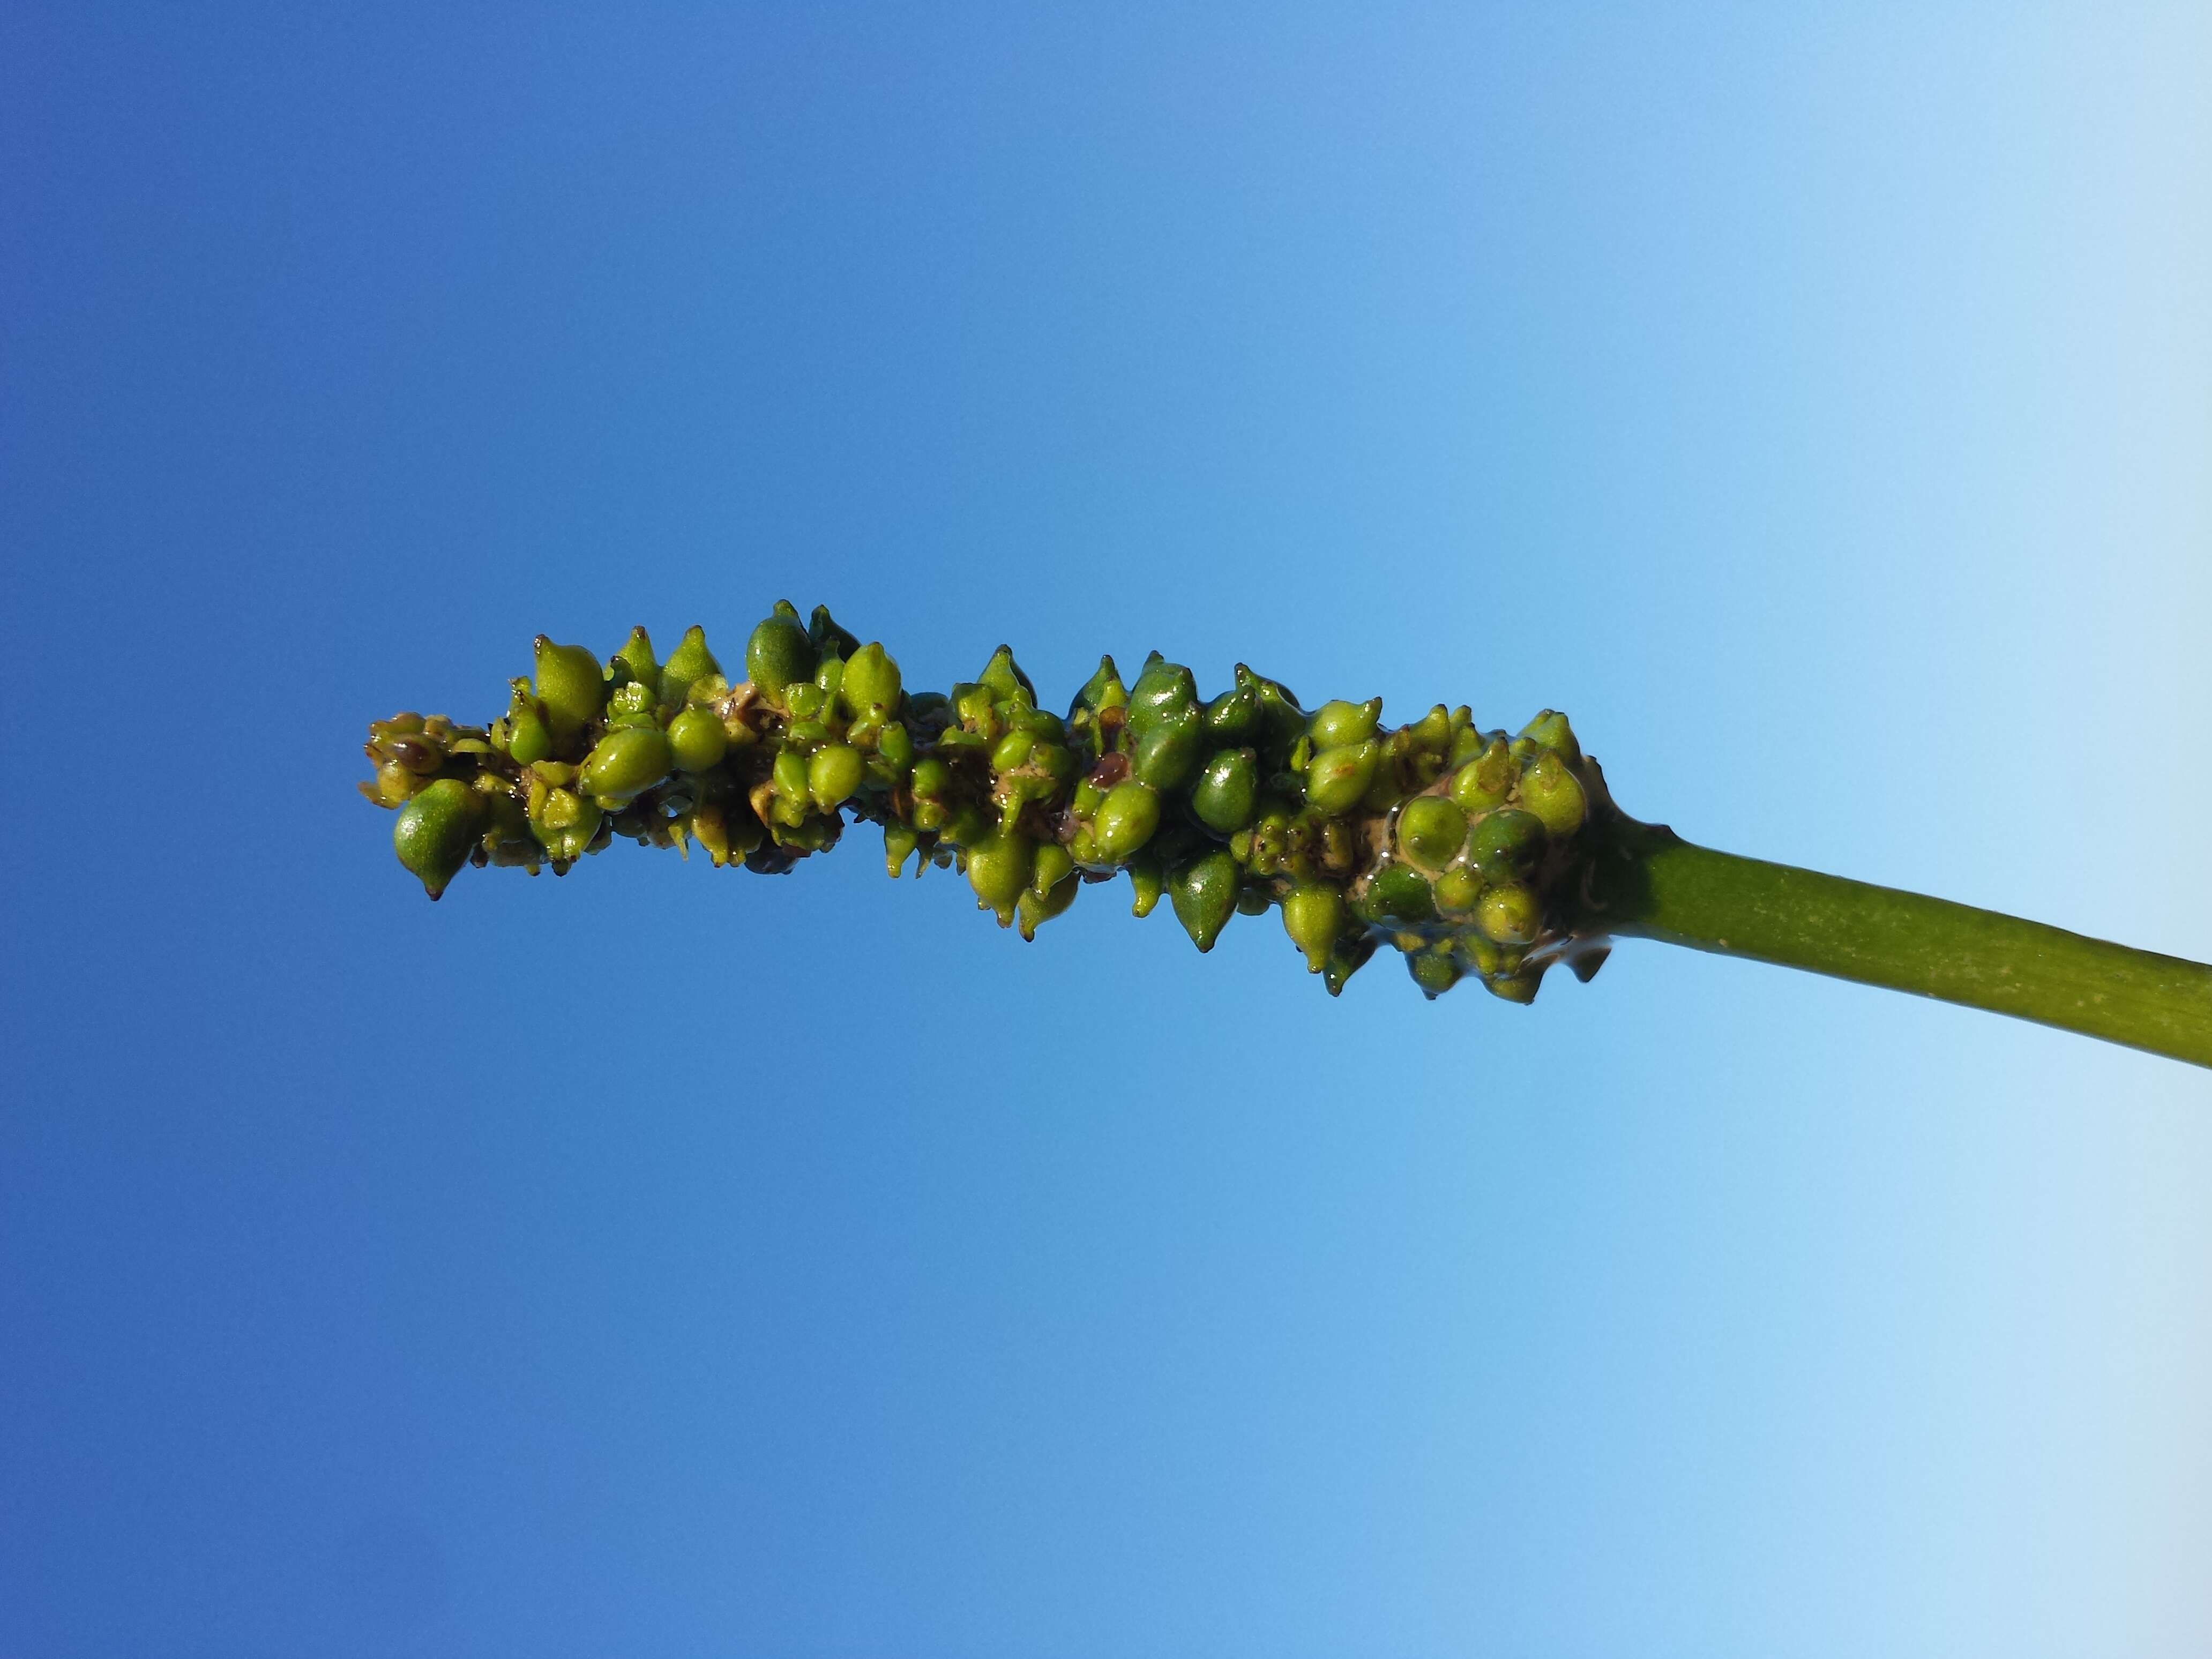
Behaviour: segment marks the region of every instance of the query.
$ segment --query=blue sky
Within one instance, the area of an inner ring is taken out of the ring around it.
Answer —
[[[1628,809],[1715,845],[1929,891],[2200,959],[2212,955],[2203,828],[2212,805],[2212,25],[2197,8],[1095,9],[199,9],[24,6],[0,27],[0,596],[16,659],[0,977],[0,1646],[27,1654],[2199,1653],[2209,1647],[2212,1089],[2200,1072],[1982,1015],[1649,945],[1520,1011],[1465,990],[1431,1006],[1387,963],[1329,1001],[1271,923],[1235,922],[1209,957],[1101,889],[1024,947],[944,877],[892,887],[862,843],[771,881],[617,849],[560,880],[472,872],[425,905],[353,787],[364,722],[403,706],[489,717],[541,629],[611,652],[635,622],[735,647],[775,599],[827,603],[925,686],[969,676],[1006,639],[1050,699],[1157,646],[1218,685],[1241,659],[1319,698],[1382,694],[1389,718],[1463,699],[1492,725],[1566,708]]]

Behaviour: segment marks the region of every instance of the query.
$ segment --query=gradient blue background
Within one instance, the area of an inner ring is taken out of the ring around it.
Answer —
[[[1103,889],[1025,948],[944,876],[892,888],[866,842],[771,881],[617,849],[561,881],[471,874],[434,908],[389,858],[389,820],[353,795],[363,721],[404,706],[487,718],[539,629],[597,645],[703,620],[727,654],[780,595],[887,640],[916,685],[970,675],[1002,637],[1056,702],[1109,650],[1166,649],[1215,685],[1244,657],[1312,697],[1381,691],[1397,716],[1463,698],[1494,724],[1567,708],[1630,809],[1721,845],[1942,894],[2199,958],[2212,956],[2212,17],[2201,6],[1435,10],[1242,8],[640,9],[596,18],[497,9],[16,6],[0,17],[0,587],[9,650],[0,1190],[0,1650],[10,1655],[2204,1654],[2212,1645],[2212,1089],[2204,1073],[1979,1014],[1652,946],[1518,1011],[1466,990],[1431,1007],[1386,963],[1331,1003],[1269,923],[1237,922],[1210,960]]]

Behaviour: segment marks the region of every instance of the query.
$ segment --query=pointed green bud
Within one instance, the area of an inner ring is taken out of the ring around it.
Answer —
[[[673,764],[678,769],[694,774],[710,770],[722,760],[729,745],[728,733],[720,717],[707,707],[691,706],[678,712],[668,725],[667,734]]]
[[[1325,988],[1332,997],[1339,996],[1350,979],[1373,955],[1376,947],[1371,936],[1364,935],[1340,942],[1322,968]]]
[[[1024,941],[1033,941],[1037,927],[1063,913],[1072,905],[1082,884],[1079,878],[1070,873],[1042,892],[1035,881],[1021,893],[1016,903],[1018,929]]]
[[[904,724],[895,720],[884,724],[877,738],[878,754],[896,773],[902,774],[913,763],[914,747],[911,733]]]
[[[1476,926],[1484,936],[1499,945],[1523,945],[1533,942],[1542,931],[1542,908],[1534,892],[1526,885],[1516,883],[1491,888],[1484,893],[1476,908]]]
[[[1413,750],[1423,754],[1443,755],[1448,752],[1452,740],[1453,732],[1449,712],[1443,704],[1434,706],[1422,720],[1405,728],[1405,742]]]
[[[1251,748],[1222,749],[1206,763],[1192,793],[1191,807],[1200,822],[1218,835],[1231,836],[1251,824],[1256,808],[1258,787],[1257,757]]]
[[[1376,733],[1383,700],[1377,696],[1358,705],[1338,699],[1327,702],[1313,714],[1309,728],[1316,750],[1357,744]]]
[[[1242,744],[1251,739],[1260,728],[1260,709],[1256,687],[1248,679],[1231,690],[1225,692],[1206,705],[1205,713],[1206,733],[1216,744]]]
[[[1169,890],[1175,914],[1200,953],[1209,951],[1236,909],[1243,875],[1234,859],[1224,850],[1212,851],[1183,866],[1171,876]]]
[[[902,690],[902,678],[896,662],[887,654],[880,642],[872,642],[860,647],[845,664],[839,688],[839,700],[848,714],[856,718],[868,714],[872,708],[880,708],[885,715],[896,714]]]
[[[1533,1003],[1540,988],[1541,971],[1524,969],[1492,976],[1486,976],[1481,981],[1492,994],[1510,1002],[1523,1005]]]
[[[1515,769],[1506,740],[1500,735],[1488,736],[1480,751],[1454,775],[1449,788],[1453,799],[1471,815],[1485,811],[1503,805],[1515,780]]]
[[[1097,669],[1079,692],[1071,706],[1070,714],[1072,719],[1081,710],[1101,711],[1108,708],[1125,707],[1127,702],[1127,693],[1111,655],[1103,655]]]
[[[841,659],[848,658],[860,647],[858,638],[837,624],[826,605],[817,605],[812,611],[807,632],[810,642],[817,655],[833,655]]]
[[[1461,969],[1448,948],[1441,950],[1426,950],[1407,955],[1406,960],[1410,974],[1426,998],[1431,1001],[1453,988],[1461,977]]]
[[[1545,841],[1544,825],[1533,814],[1510,807],[1490,812],[1475,823],[1468,839],[1468,857],[1477,870],[1491,883],[1514,881],[1532,870],[1541,857]]]
[[[990,767],[994,773],[1008,772],[1022,765],[1028,758],[1036,742],[1034,735],[1023,730],[1009,732],[994,745],[991,752]]]
[[[865,760],[858,750],[847,744],[830,743],[816,751],[807,763],[807,791],[816,805],[826,812],[838,806],[858,789],[865,774]]]
[[[1306,957],[1310,972],[1320,973],[1331,953],[1346,915],[1342,890],[1326,882],[1305,881],[1294,884],[1282,900],[1283,919],[1286,933]]]
[[[1479,872],[1463,866],[1455,866],[1439,874],[1432,886],[1433,901],[1439,911],[1447,915],[1462,916],[1472,911],[1480,899],[1482,884]]]
[[[1450,800],[1441,796],[1423,794],[1405,802],[1399,811],[1396,827],[1397,843],[1409,861],[1428,872],[1440,871],[1459,854],[1468,833],[1466,814]]]
[[[817,652],[789,603],[779,601],[773,614],[758,625],[748,641],[745,655],[747,675],[765,693],[775,695],[794,683],[810,682],[817,664]]]
[[[1194,703],[1174,714],[1161,715],[1144,729],[1131,754],[1132,775],[1140,781],[1164,792],[1180,791],[1195,775],[1203,757],[1203,713]]]
[[[1366,919],[1381,922],[1423,923],[1433,919],[1437,912],[1430,884],[1419,871],[1405,864],[1388,863],[1378,866],[1370,876],[1358,909]]]
[[[1159,826],[1161,806],[1159,794],[1147,785],[1133,780],[1120,783],[1109,792],[1097,811],[1092,826],[1098,862],[1115,865],[1127,859],[1148,841]]]
[[[507,753],[518,765],[527,766],[550,757],[554,746],[551,734],[534,701],[519,701],[507,717],[508,737]]]
[[[1028,677],[1017,664],[1008,646],[1003,643],[997,649],[975,683],[989,690],[994,701],[1018,702],[1030,708],[1036,707],[1034,687]]]
[[[1074,872],[1074,862],[1066,848],[1054,842],[1040,842],[1033,858],[1031,890],[1042,897]]]
[[[1138,919],[1147,918],[1156,907],[1164,888],[1164,872],[1155,848],[1148,848],[1131,859],[1125,866],[1133,890],[1132,915]]]
[[[401,864],[421,880],[430,899],[436,900],[468,860],[479,831],[483,809],[475,793],[457,778],[435,779],[400,807],[392,833],[395,851]]]
[[[721,672],[720,664],[707,646],[702,627],[694,624],[685,633],[661,672],[659,686],[662,702],[680,702],[696,682]]]
[[[599,716],[605,705],[608,687],[598,659],[584,647],[558,645],[542,634],[535,641],[535,694],[555,739],[565,743],[574,736],[585,724]]]
[[[1129,692],[1132,726],[1142,726],[1160,716],[1177,714],[1198,702],[1194,679],[1188,668],[1165,660],[1157,651],[1150,655],[1139,677]]]
[[[952,787],[952,775],[951,768],[944,760],[933,757],[920,761],[915,764],[911,786],[914,793],[919,799],[942,800]]]
[[[898,878],[907,859],[916,851],[920,839],[915,831],[893,818],[885,822],[884,827],[886,873],[893,879]]]
[[[659,671],[648,633],[641,624],[634,628],[627,642],[616,654],[614,662],[630,680],[645,685],[649,690],[657,691],[659,684]]]
[[[1581,762],[1582,752],[1567,716],[1557,711],[1547,709],[1524,727],[1522,735],[1557,753],[1571,765]]]
[[[1589,814],[1587,795],[1577,776],[1558,752],[1548,748],[1540,752],[1524,770],[1518,784],[1522,805],[1540,820],[1550,833],[1565,839],[1579,830]]]
[[[994,911],[1002,927],[1012,925],[1020,896],[1030,883],[1035,845],[1025,835],[994,830],[980,836],[967,850],[967,876],[981,907]]]
[[[665,779],[672,767],[671,746],[666,735],[654,727],[624,726],[610,730],[585,760],[577,781],[581,792],[605,804],[626,802]]]
[[[1322,750],[1314,755],[1306,770],[1306,790],[1309,803],[1322,813],[1343,813],[1357,805],[1375,780],[1380,749],[1371,739],[1341,746]]]

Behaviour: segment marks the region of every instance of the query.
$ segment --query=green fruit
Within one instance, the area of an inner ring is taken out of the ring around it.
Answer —
[[[1006,734],[993,749],[990,763],[994,773],[1008,772],[1022,765],[1028,758],[1036,744],[1035,735],[1023,731],[1015,731]]]
[[[1395,834],[1400,848],[1413,863],[1431,872],[1440,870],[1457,855],[1467,837],[1468,823],[1465,813],[1451,801],[1440,796],[1424,794],[1407,801],[1399,811]]]
[[[917,849],[920,838],[913,830],[895,821],[887,821],[884,826],[886,871],[890,878],[896,879],[901,875],[905,860]]]
[[[1040,896],[1048,892],[1074,872],[1074,861],[1066,848],[1055,842],[1044,842],[1038,845],[1033,860],[1031,890]]]
[[[817,665],[817,652],[798,620],[796,611],[786,602],[779,602],[775,613],[757,625],[748,641],[745,654],[747,675],[764,693],[774,694],[795,683],[810,681]]]
[[[1249,682],[1223,694],[1206,706],[1205,715],[1206,734],[1217,743],[1243,744],[1257,732],[1260,723],[1260,710],[1256,689]]]
[[[989,691],[994,700],[1035,708],[1034,685],[1015,660],[1009,646],[1002,643],[996,650],[975,683]]]
[[[623,726],[610,731],[591,751],[579,774],[578,782],[580,791],[604,804],[625,803],[666,778],[672,765],[671,744],[666,736],[655,727]]]
[[[1147,918],[1156,907],[1164,890],[1164,878],[1163,868],[1154,849],[1149,848],[1133,857],[1124,866],[1129,878],[1133,892],[1132,915],[1139,919]],[[1091,850],[1095,858],[1095,846]]]
[[[1419,923],[1433,920],[1437,911],[1430,884],[1415,868],[1395,863],[1382,866],[1370,876],[1361,907],[1364,915],[1375,921]]]
[[[1181,790],[1197,772],[1203,753],[1204,713],[1194,704],[1173,714],[1162,716],[1144,729],[1132,752],[1132,774],[1139,781],[1161,791]]]
[[[598,659],[584,647],[558,645],[542,634],[535,641],[535,693],[555,739],[565,743],[599,714],[605,705],[608,686]]]
[[[1461,977],[1461,971],[1449,950],[1425,950],[1407,956],[1406,959],[1411,976],[1431,1001],[1452,988]]]
[[[1161,812],[1160,797],[1153,788],[1133,779],[1115,786],[1098,806],[1092,826],[1097,862],[1117,865],[1130,857],[1149,840],[1158,827]]]
[[[554,744],[550,732],[534,703],[520,703],[508,715],[508,755],[518,765],[526,766],[550,757]]]
[[[1463,915],[1472,910],[1480,899],[1482,881],[1477,872],[1464,866],[1455,866],[1446,870],[1437,878],[1432,888],[1433,900],[1438,909],[1448,915]]]
[[[1509,884],[1486,890],[1476,908],[1476,926],[1484,936],[1499,945],[1524,945],[1533,942],[1542,931],[1542,907],[1534,890],[1521,884]]]
[[[434,901],[467,861],[478,834],[483,808],[474,791],[457,778],[435,779],[401,806],[393,830],[394,849],[402,865],[421,880],[429,897]]]
[[[1547,749],[1538,755],[1523,772],[1518,787],[1522,805],[1553,834],[1564,839],[1579,830],[1588,814],[1588,797],[1578,778],[1558,752]]]
[[[1295,884],[1282,900],[1283,921],[1286,933],[1306,958],[1310,972],[1321,973],[1329,957],[1345,921],[1345,899],[1340,889],[1324,882],[1310,881]]]
[[[1036,929],[1043,922],[1060,915],[1072,905],[1082,884],[1079,878],[1070,874],[1042,892],[1036,882],[1023,890],[1017,901],[1017,919],[1022,939],[1033,941]]]
[[[1343,813],[1356,806],[1374,781],[1379,757],[1379,745],[1370,740],[1322,750],[1312,757],[1306,772],[1306,792],[1309,803],[1322,813]]]
[[[1237,908],[1243,872],[1227,851],[1216,850],[1183,866],[1173,873],[1168,888],[1175,914],[1200,953],[1209,951]]]
[[[896,661],[886,653],[879,642],[870,642],[846,661],[839,688],[839,701],[852,716],[866,716],[872,708],[880,708],[886,716],[896,712],[902,691],[902,677]]]
[[[656,691],[659,683],[659,672],[649,635],[641,624],[635,628],[623,648],[616,653],[615,661],[632,680]]]
[[[1514,769],[1508,745],[1501,735],[1488,738],[1480,751],[1454,775],[1449,789],[1454,800],[1470,814],[1486,811],[1504,803],[1514,780]]]
[[[878,753],[895,771],[902,773],[913,762],[913,739],[908,727],[899,721],[892,720],[883,726],[876,739]]]
[[[1091,678],[1079,691],[1071,706],[1071,719],[1079,711],[1097,711],[1127,706],[1127,694],[1111,655],[1103,655]]]
[[[1582,757],[1580,747],[1566,716],[1556,711],[1547,709],[1542,712],[1523,729],[1522,735],[1557,753],[1571,764],[1579,763]]]
[[[833,742],[815,751],[807,764],[807,791],[816,805],[826,812],[836,807],[857,791],[865,774],[865,761],[860,751],[849,744]]]
[[[1257,757],[1252,749],[1220,750],[1208,761],[1200,774],[1191,797],[1191,809],[1201,823],[1218,835],[1230,836],[1250,824],[1256,808],[1258,785]]]
[[[1002,927],[1011,926],[1019,898],[1031,881],[1035,844],[1020,832],[992,831],[979,837],[967,850],[967,877],[978,898],[979,907],[994,910]]]
[[[1308,729],[1317,750],[1357,744],[1376,732],[1382,699],[1377,697],[1359,705],[1337,699],[1323,704],[1313,715]]]
[[[1274,903],[1273,895],[1266,886],[1252,883],[1241,887],[1235,903],[1239,914],[1253,916],[1263,915]]]
[[[692,706],[679,712],[668,725],[667,735],[672,762],[678,769],[691,773],[705,772],[718,764],[726,755],[730,739],[721,720],[710,708]]]
[[[1542,823],[1529,812],[1509,808],[1492,811],[1476,823],[1468,838],[1469,858],[1476,869],[1491,883],[1512,881],[1528,872],[1540,859],[1546,838]]]
[[[916,763],[914,768],[911,787],[915,797],[926,799],[943,799],[952,786],[951,768],[942,759],[928,757]]]
[[[1176,714],[1196,705],[1197,696],[1194,678],[1188,667],[1166,661],[1156,652],[1148,658],[1142,672],[1128,694],[1132,726],[1146,725],[1160,717]]]

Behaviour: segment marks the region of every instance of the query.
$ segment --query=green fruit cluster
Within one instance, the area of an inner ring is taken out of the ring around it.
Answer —
[[[1379,698],[1304,709],[1286,688],[1239,665],[1230,689],[1205,700],[1189,670],[1152,653],[1131,684],[1106,657],[1063,717],[1039,708],[1033,684],[1002,645],[976,678],[942,692],[908,692],[881,643],[863,644],[818,606],[808,623],[783,602],[750,635],[734,682],[693,627],[664,664],[641,627],[609,660],[539,636],[532,677],[513,680],[507,713],[484,727],[405,713],[370,726],[368,798],[398,811],[395,849],[434,900],[465,865],[567,868],[619,836],[772,874],[836,843],[849,821],[881,826],[889,872],[957,866],[983,908],[1029,939],[1089,885],[1127,872],[1141,917],[1164,896],[1199,950],[1208,951],[1232,918],[1279,909],[1288,938],[1333,994],[1382,945],[1401,951],[1417,985],[1431,999],[1468,976],[1508,1000],[1528,1001],[1553,961],[1589,977],[1603,951],[1566,927],[1560,902],[1584,872],[1590,823],[1614,811],[1565,716],[1547,710],[1516,736],[1477,726],[1469,708],[1437,706],[1408,726],[1385,727]]]

